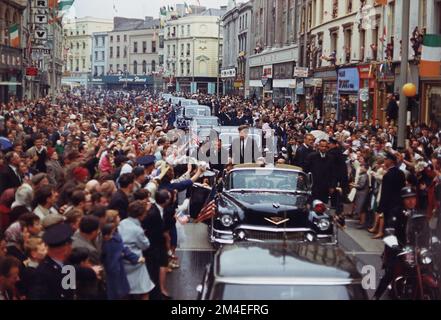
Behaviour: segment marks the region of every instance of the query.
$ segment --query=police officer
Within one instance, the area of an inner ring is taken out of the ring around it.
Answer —
[[[408,242],[407,235],[407,224],[410,213],[415,211],[417,206],[417,195],[414,189],[408,186],[402,188],[400,194],[402,200],[401,204],[393,208],[390,212],[388,226],[394,229],[399,245],[404,246]],[[395,264],[399,262],[397,258],[397,251],[385,245],[383,256],[383,267],[385,270],[385,274],[381,280],[379,285],[374,295],[374,299],[380,299],[387,287],[393,280]]]
[[[65,264],[72,250],[72,239],[73,231],[68,224],[61,223],[50,227],[46,230],[43,236],[43,241],[47,244],[48,248],[47,256],[40,264],[36,270],[34,283],[29,290],[29,299],[36,300],[74,300],[74,292],[75,280],[74,271],[69,269]]]

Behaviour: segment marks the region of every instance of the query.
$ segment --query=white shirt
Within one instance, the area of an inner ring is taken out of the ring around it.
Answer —
[[[162,219],[163,219],[164,211],[164,210],[160,205],[156,204],[155,204],[157,207],[160,213]]]

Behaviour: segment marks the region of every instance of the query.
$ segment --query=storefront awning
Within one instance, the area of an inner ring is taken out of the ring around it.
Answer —
[[[0,85],[7,86],[20,86],[23,84],[19,82],[0,82]]]

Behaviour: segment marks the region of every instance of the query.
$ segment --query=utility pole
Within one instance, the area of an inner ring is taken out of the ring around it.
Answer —
[[[407,105],[408,103],[407,98],[404,94],[403,90],[403,86],[407,83],[408,59],[409,51],[409,33],[410,11],[410,0],[402,0],[402,6],[403,4],[402,13],[402,35],[401,37],[402,49],[400,69],[400,95],[399,108],[398,131],[398,148],[404,148],[405,146],[407,123]]]
[[[218,44],[217,49],[218,47],[217,64],[216,68],[217,72],[217,97],[219,97],[220,78],[219,77],[219,69],[220,51],[220,34],[221,20],[219,16],[218,23]]]

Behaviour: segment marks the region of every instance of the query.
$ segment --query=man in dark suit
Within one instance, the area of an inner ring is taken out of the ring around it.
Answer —
[[[0,173],[0,195],[6,190],[12,188],[18,188],[22,183],[22,179],[18,170],[21,159],[18,153],[10,151],[12,152],[7,153],[5,157],[6,164]]]
[[[335,189],[331,196],[331,202],[332,206],[336,208],[336,213],[340,215],[343,211],[343,200],[345,196],[348,192],[349,185],[348,176],[348,171],[346,163],[346,157],[343,153],[343,150],[336,139],[330,137],[329,146],[329,150],[327,154],[333,159],[332,170],[334,173],[334,179],[335,185],[341,188],[341,193]]]
[[[142,223],[142,226],[150,242],[150,248],[144,253],[146,258],[146,262],[150,277],[155,285],[155,289],[150,294],[151,298],[161,300],[170,298],[165,290],[165,280],[168,264],[168,256],[165,236],[167,219],[165,209],[172,203],[172,197],[170,192],[165,189],[161,189],[155,195],[155,204],[153,204],[147,216]]]
[[[71,228],[68,224],[61,223],[48,228],[43,235],[43,240],[48,246],[48,250],[46,258],[40,263],[35,272],[35,279],[29,289],[29,299],[34,300],[73,300],[75,293],[75,279],[74,274],[70,273],[75,271],[67,269],[63,271],[66,262],[72,250],[71,239],[73,232]]]
[[[378,234],[374,236],[374,239],[382,238],[384,234],[383,230],[385,225],[385,221],[390,221],[390,218],[392,209],[401,205],[402,201],[400,193],[402,188],[405,186],[406,179],[404,173],[397,166],[397,157],[390,152],[386,154],[385,165],[388,170],[386,174],[384,175],[381,188],[381,195],[380,202],[378,208],[378,212],[383,214],[379,223],[380,225]]]
[[[262,156],[262,153],[260,149],[256,140],[249,136],[249,126],[245,125],[242,125],[238,127],[239,133],[239,137],[234,139],[230,148],[230,156],[233,160],[233,164],[254,163],[256,162],[258,158]]]
[[[118,210],[121,220],[127,218],[128,214],[127,212],[129,204],[129,196],[132,194],[134,186],[134,175],[131,173],[127,173],[120,176],[119,181],[120,188],[113,194],[109,205],[109,209]]]
[[[310,134],[307,134],[304,139],[304,143],[300,146],[298,147],[295,158],[295,164],[300,167],[305,168],[308,156],[314,151],[312,146],[315,140],[314,136]]]
[[[313,178],[312,193],[312,197],[316,200],[320,200],[326,203],[329,201],[329,194],[335,192],[335,178],[333,172],[334,168],[333,167],[334,161],[332,157],[327,154],[328,148],[328,142],[325,140],[321,140],[318,148],[318,152],[314,152],[308,155],[306,162],[307,165],[304,167],[304,171],[312,173]]]

